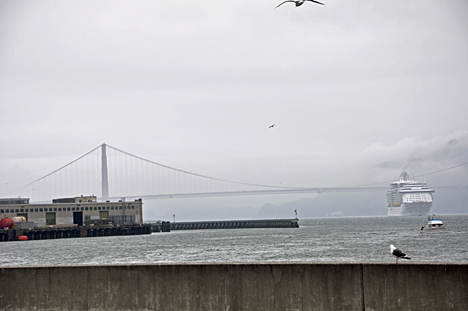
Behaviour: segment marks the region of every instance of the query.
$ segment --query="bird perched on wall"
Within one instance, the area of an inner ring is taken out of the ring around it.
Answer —
[[[410,260],[412,258],[407,257],[405,253],[404,253],[399,249],[397,249],[392,243],[390,246],[390,253],[396,257],[396,264],[398,264],[398,259],[401,258]]]
[[[302,5],[305,1],[310,1],[321,5],[325,5],[323,3],[313,0],[288,0],[286,1],[285,1],[279,4],[276,8],[277,8],[285,3],[290,2],[294,2],[296,7],[298,7]]]

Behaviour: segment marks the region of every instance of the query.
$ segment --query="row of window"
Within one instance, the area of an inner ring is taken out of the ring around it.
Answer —
[[[135,206],[123,206],[125,207],[119,206],[115,206],[100,207],[102,206],[96,207],[76,207],[60,208],[62,207],[56,208],[33,208],[27,209],[29,208],[23,209],[25,208],[17,209],[2,209],[0,210],[0,214],[3,213],[34,212],[41,212],[64,211],[78,211],[99,210],[130,209],[135,209]]]

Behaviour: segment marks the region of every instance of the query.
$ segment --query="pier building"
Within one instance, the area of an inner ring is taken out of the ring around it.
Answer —
[[[25,217],[28,223],[34,223],[34,226],[42,226],[74,224],[80,226],[101,219],[106,219],[115,224],[143,224],[142,200],[127,201],[121,200],[114,202],[109,201],[103,202],[97,202],[96,196],[80,196],[78,197],[53,199],[52,203],[38,204],[30,203],[28,198],[22,198],[0,199],[0,218],[20,216]]]

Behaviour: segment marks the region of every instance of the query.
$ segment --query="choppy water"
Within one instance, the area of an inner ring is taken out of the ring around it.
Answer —
[[[447,230],[435,232],[420,232],[420,227],[427,223],[427,217],[356,217],[300,219],[300,228],[276,229],[236,229],[184,231],[173,231],[169,233],[154,233],[150,235],[67,239],[31,241],[0,242],[0,266],[63,265],[148,263],[238,262],[328,262],[339,261],[362,262],[395,262],[389,251],[389,244],[393,244],[404,251],[415,262],[468,262],[468,215],[441,215]]]

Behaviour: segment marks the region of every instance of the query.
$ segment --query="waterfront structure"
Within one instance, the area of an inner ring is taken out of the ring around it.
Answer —
[[[166,223],[170,230],[190,230],[213,229],[237,229],[260,228],[299,228],[298,219],[267,219],[245,220],[210,221],[188,222],[182,222],[172,223],[168,222]],[[162,223],[154,224],[153,228],[156,226],[160,226],[162,231],[164,227],[164,222]]]
[[[387,192],[387,202],[388,204],[387,208],[388,216],[417,216],[429,214],[432,206],[434,190],[427,187],[427,183],[411,180],[406,172],[403,171],[400,175],[400,180],[395,182],[390,183],[390,188]]]
[[[96,196],[81,196],[79,197],[54,199],[52,203],[40,204],[31,204],[27,198],[0,199],[0,218],[8,217],[21,216],[25,217],[28,223],[32,223],[36,226],[60,225],[75,224],[79,226],[101,219],[105,219],[115,224],[143,224],[142,211],[142,200],[127,201],[121,200],[114,202],[109,201],[103,202],[97,202]]]
[[[140,264],[99,264],[87,265],[2,267],[0,275],[0,310],[30,310],[37,306],[38,310],[189,310],[194,311],[217,310],[327,310],[342,311],[367,310],[468,310],[468,263],[430,262],[399,265],[375,262],[284,262],[198,263],[170,263],[170,257],[162,257],[166,263]]]

